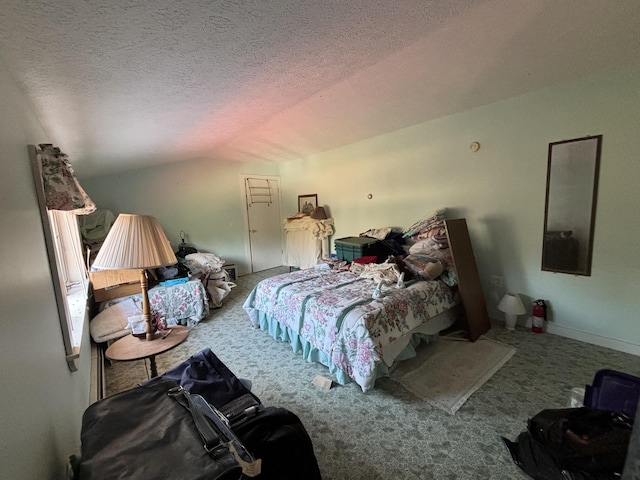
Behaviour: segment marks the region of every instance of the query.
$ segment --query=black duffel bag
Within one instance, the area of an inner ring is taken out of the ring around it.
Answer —
[[[614,480],[619,478],[624,466],[633,425],[633,421],[624,415],[616,412],[585,407],[574,408],[552,409],[543,410],[528,420],[527,431],[521,433],[515,442],[502,438],[515,464],[536,480]]]
[[[226,416],[233,431],[253,457],[260,462],[259,475],[255,476],[255,480],[321,480],[321,475],[310,437],[305,427],[297,415],[283,407],[265,406],[211,350],[207,348],[197,353],[176,367],[153,379],[149,383],[163,382],[168,380],[178,382],[187,392],[200,395]]]
[[[190,402],[199,396],[192,398],[173,381],[161,381],[133,388],[108,397],[89,406],[83,415],[81,438],[81,458],[78,473],[78,480],[117,479],[154,480],[176,478],[187,480],[239,480],[242,475],[242,468],[228,447],[229,438],[210,421],[204,421],[205,428],[201,428],[207,412],[195,411],[197,405]]]

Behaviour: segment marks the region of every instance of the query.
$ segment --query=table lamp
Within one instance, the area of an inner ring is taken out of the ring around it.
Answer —
[[[506,293],[499,303],[497,308],[501,311],[505,313],[505,328],[514,331],[518,315],[524,314],[526,310],[519,296],[514,293]]]
[[[152,328],[148,292],[148,282],[146,268],[157,268],[178,263],[177,259],[165,234],[156,218],[148,215],[120,214],[112,226],[92,265],[93,268],[109,270],[120,269],[140,269],[141,273],[142,306],[145,325],[146,340],[154,340],[154,336]]]

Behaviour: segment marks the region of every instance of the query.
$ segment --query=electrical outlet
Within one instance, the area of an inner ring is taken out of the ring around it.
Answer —
[[[494,275],[492,276],[491,277],[491,285],[495,287],[502,287],[504,283],[503,281],[503,277],[502,276]]]

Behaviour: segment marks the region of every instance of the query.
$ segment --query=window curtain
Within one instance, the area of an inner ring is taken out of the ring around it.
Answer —
[[[88,196],[78,181],[67,155],[61,152],[59,148],[49,144],[40,144],[36,151],[37,161],[41,166],[42,180],[45,196],[46,209],[51,210],[60,210],[69,211],[78,215],[86,215],[95,211],[96,207],[94,203]]]

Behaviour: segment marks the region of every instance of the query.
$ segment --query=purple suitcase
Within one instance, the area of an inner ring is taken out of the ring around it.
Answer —
[[[640,378],[632,375],[608,369],[603,369],[596,372],[592,385],[586,385],[585,389],[584,406],[601,410],[609,410],[624,414],[634,420],[640,396]]]

